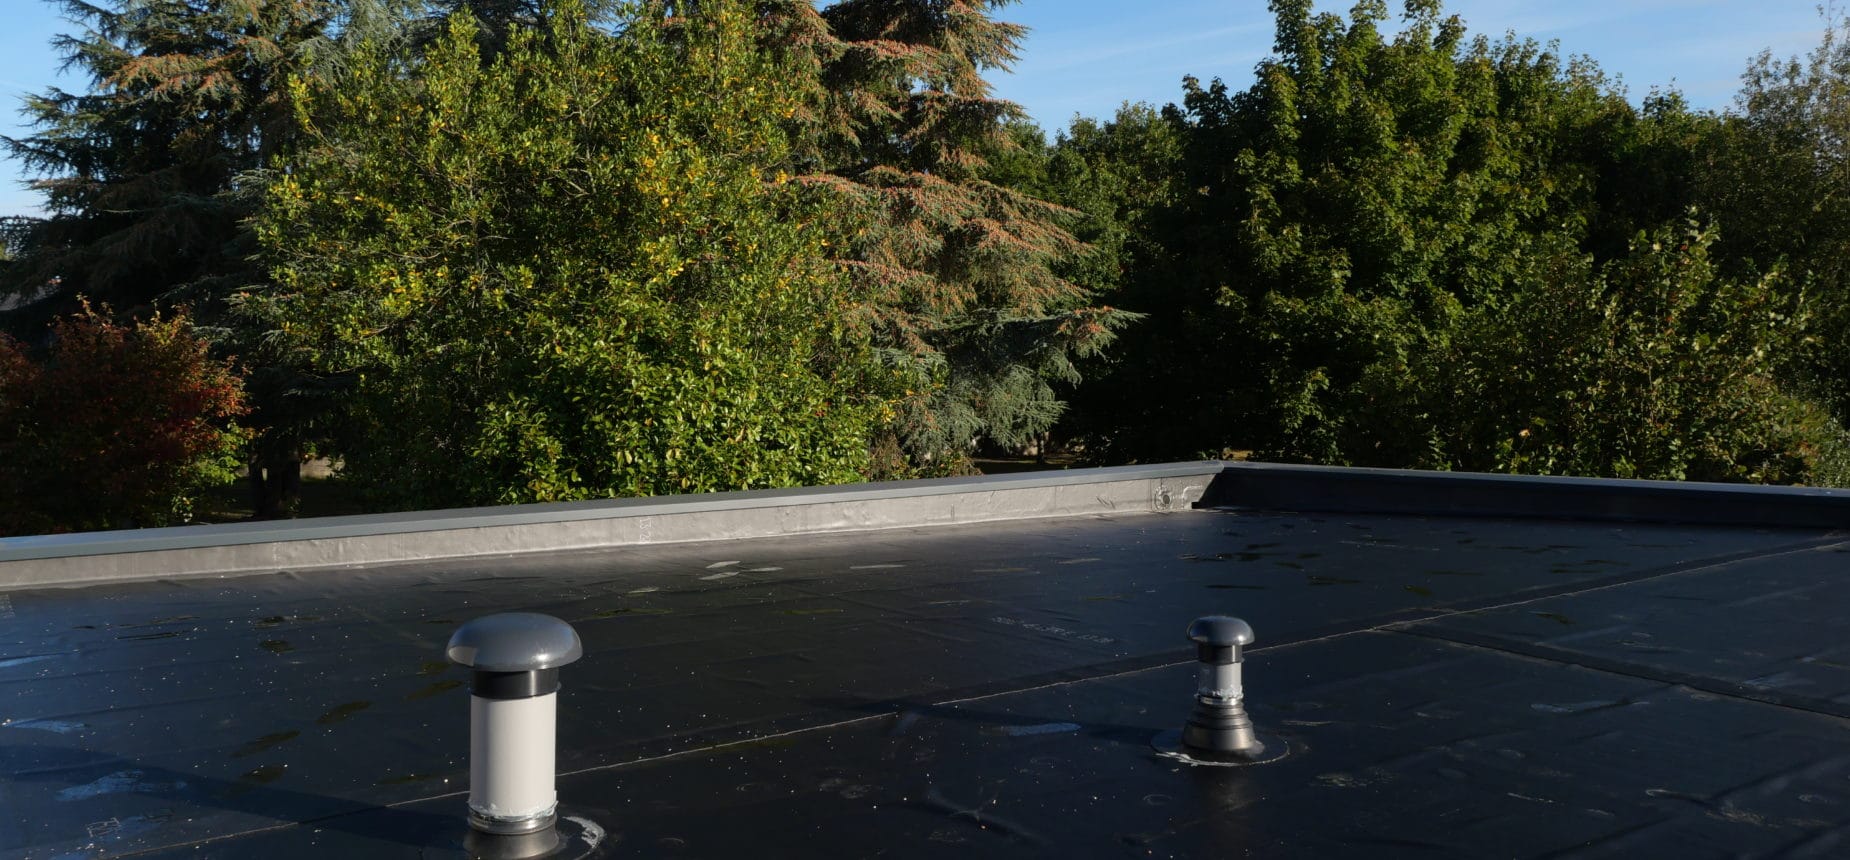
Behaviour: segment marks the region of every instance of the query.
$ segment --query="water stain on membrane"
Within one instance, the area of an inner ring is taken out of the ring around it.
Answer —
[[[252,622],[253,627],[264,628],[270,628],[289,623],[306,623],[320,621],[322,617],[313,615],[303,616],[294,616],[274,615]]]
[[[796,616],[803,616],[833,614],[838,614],[846,611],[839,608],[818,608],[816,609],[792,609],[782,610],[782,614]]]
[[[1429,588],[1416,585],[1406,585],[1402,588],[1411,593],[1424,597],[1432,597],[1435,593]]]
[[[275,654],[283,654],[294,650],[293,646],[285,640],[263,640],[259,644],[263,649]]]
[[[459,687],[463,686],[463,681],[455,679],[446,679],[431,684],[409,694],[405,698],[413,701],[428,698]]]
[[[448,661],[444,660],[425,660],[420,662],[419,674],[428,676],[441,674],[450,668],[452,664]]]
[[[281,777],[288,766],[284,764],[273,764],[259,767],[238,776],[239,781],[259,785],[272,783]]]
[[[343,721],[358,713],[367,709],[373,704],[369,701],[355,701],[339,704],[332,708],[317,718],[316,723],[322,725],[332,725]],[[457,686],[462,682],[456,681]]]
[[[289,741],[299,736],[300,732],[295,729],[263,736],[248,742],[231,753],[233,758],[243,758],[263,751]]]
[[[1573,626],[1575,623],[1572,619],[1560,613],[1539,611],[1535,611],[1530,613],[1538,617],[1554,621],[1565,626]]]
[[[1206,588],[1221,590],[1267,590],[1268,586],[1259,585],[1237,584],[1208,584]]]
[[[111,625],[121,629],[131,629],[166,625],[193,621],[197,620],[197,616],[189,615],[178,615],[153,619],[143,623],[131,624]]]
[[[1316,575],[1309,575],[1307,579],[1308,584],[1312,586],[1345,585],[1362,583],[1362,580],[1356,579],[1330,576]]]
[[[1120,602],[1126,599],[1125,595],[1121,594],[1108,594],[1104,595],[1094,595],[1081,598],[1086,601],[1098,602],[1103,601],[1111,601]]]
[[[193,632],[194,628],[155,633],[117,636],[116,640],[137,641],[145,641],[174,638]]]
[[[671,614],[673,610],[645,607],[620,607],[598,611],[589,617],[596,619],[605,619],[618,617],[626,615],[664,615]]]
[[[1016,725],[998,726],[984,729],[982,733],[1014,737],[1020,737],[1051,734],[1068,733],[1078,731],[1082,728],[1079,724],[1068,722],[1056,722],[1052,723],[1029,725]]]

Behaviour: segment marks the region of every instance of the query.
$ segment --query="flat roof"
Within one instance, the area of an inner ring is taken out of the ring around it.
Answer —
[[[441,647],[457,623],[492,611],[543,611],[574,623],[586,657],[562,671],[558,757],[561,812],[602,832],[597,856],[1397,856],[1696,856],[1750,854],[1841,857],[1850,839],[1850,537],[1831,525],[1830,501],[1805,527],[1574,519],[1637,485],[1585,483],[1554,517],[1444,514],[1468,476],[1434,491],[1393,489],[1363,472],[1267,470],[1270,489],[1206,488],[1209,506],[569,550],[0,591],[0,857],[432,857],[460,843],[468,750],[467,672],[445,662]],[[1245,663],[1247,705],[1260,732],[1287,754],[1247,767],[1195,768],[1158,755],[1150,741],[1187,718],[1196,664],[1182,631],[1195,616],[1238,614],[1258,631]],[[1819,505],[1817,493],[1748,493],[1748,502],[1701,501],[1693,488],[1655,501],[1656,511],[1737,509],[1737,521],[1779,521],[1779,504]],[[1499,490],[1506,514],[1563,484],[1516,482]],[[1246,503],[1292,491],[1298,511]],[[1350,482],[1341,499],[1309,492],[1321,481]]]

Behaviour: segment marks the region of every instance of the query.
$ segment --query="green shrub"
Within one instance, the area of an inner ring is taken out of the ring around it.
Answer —
[[[1709,254],[1716,234],[1693,223],[1682,230],[1663,229],[1638,236],[1629,255],[1595,271],[1583,256],[1564,252],[1533,262],[1511,304],[1473,313],[1450,346],[1420,363],[1426,413],[1432,421],[1429,466],[1485,471],[1788,484],[1843,484],[1849,476],[1847,435],[1820,406],[1782,385],[1781,362],[1805,344],[1808,316],[1804,299],[1778,287],[1778,272],[1750,281],[1719,276]]]

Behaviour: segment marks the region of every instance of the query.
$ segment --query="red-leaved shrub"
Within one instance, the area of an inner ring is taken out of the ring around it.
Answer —
[[[205,343],[193,335],[183,313],[120,325],[86,304],[83,311],[53,323],[51,344],[42,361],[36,361],[20,343],[0,334],[0,535],[158,525],[189,520],[196,491],[232,480],[247,433],[235,421],[247,411],[241,382],[227,363],[209,357]]]

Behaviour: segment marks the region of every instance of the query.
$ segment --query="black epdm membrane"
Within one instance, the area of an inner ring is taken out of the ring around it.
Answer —
[[[1597,857],[1850,856],[1850,535],[1825,530],[1201,510],[621,549],[0,593],[0,856],[32,858],[147,857],[380,858],[460,856],[468,769],[468,677],[441,650],[458,623],[496,611],[535,611],[570,620],[583,638],[585,658],[561,671],[558,788],[569,856],[634,857]],[[1246,706],[1260,733],[1289,752],[1249,767],[1194,767],[1156,753],[1151,738],[1180,728],[1193,704],[1196,650],[1183,634],[1194,617],[1219,613],[1245,618],[1258,638],[1244,653]]]

